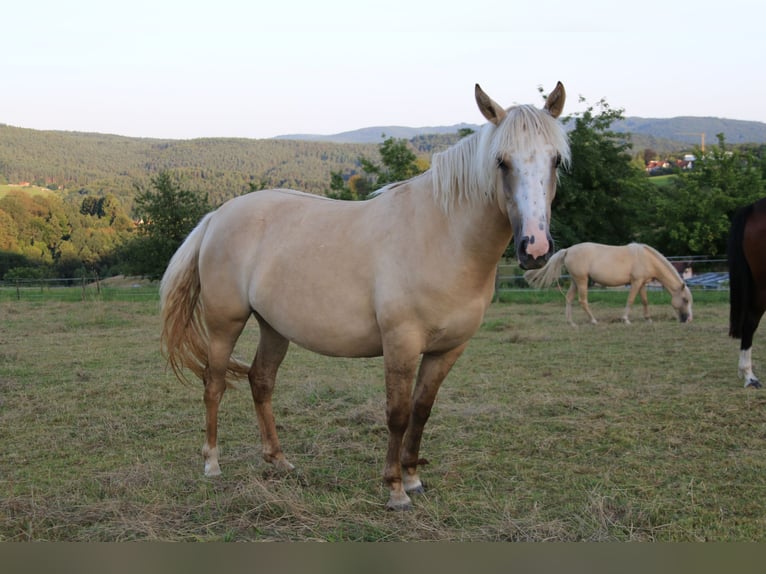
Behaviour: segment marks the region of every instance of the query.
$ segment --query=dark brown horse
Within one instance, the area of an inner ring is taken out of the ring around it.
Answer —
[[[752,344],[753,336],[766,309],[766,198],[763,198],[740,209],[733,215],[728,245],[728,260],[730,279],[730,316],[729,335],[741,340],[740,353],[738,368],[740,376],[745,378],[745,387],[761,388],[761,383],[755,375],[752,366]]]

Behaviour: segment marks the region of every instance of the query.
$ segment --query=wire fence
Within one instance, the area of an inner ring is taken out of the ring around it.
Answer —
[[[126,301],[159,301],[158,283],[138,278],[113,278],[103,279],[95,276],[75,278],[15,279],[0,282],[0,302],[19,301],[90,301],[98,300],[109,301],[113,300]],[[728,291],[728,273],[725,269],[727,260],[707,257],[689,257],[678,256],[667,258],[675,264],[691,288],[707,290]],[[495,298],[508,293],[527,291],[532,290],[523,277],[524,271],[515,263],[502,262],[497,269],[495,284]],[[570,277],[563,273],[558,284],[549,289],[559,289],[568,287]],[[659,283],[650,284],[649,289],[663,289]],[[594,289],[601,288],[595,284]]]
[[[144,301],[159,300],[158,285],[141,279],[115,281],[110,279],[104,280],[97,277],[74,278],[17,279],[6,281],[0,281],[0,302],[17,301],[93,301],[97,300],[108,301],[114,300],[125,301]]]
[[[729,278],[726,259],[703,256],[672,256],[667,258],[676,268],[691,288],[712,291],[729,291]],[[523,277],[524,272],[516,263],[501,263],[497,269],[495,284],[495,298],[499,298],[504,293],[509,293],[527,290],[531,288]],[[558,285],[554,285],[551,289],[568,288],[570,281],[570,276],[564,272],[559,279]],[[662,284],[655,281],[648,286],[649,289],[663,290]],[[594,284],[591,288],[595,290],[608,288]]]

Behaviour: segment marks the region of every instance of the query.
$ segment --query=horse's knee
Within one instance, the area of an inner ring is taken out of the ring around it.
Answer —
[[[274,380],[263,377],[250,376],[249,381],[253,398],[257,404],[270,400],[274,389]]]
[[[409,409],[401,407],[390,409],[387,415],[387,426],[390,432],[399,432],[403,433],[406,429],[408,425],[410,416]]]

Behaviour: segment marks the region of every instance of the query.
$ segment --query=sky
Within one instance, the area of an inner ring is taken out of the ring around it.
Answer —
[[[333,134],[370,126],[429,126],[484,122],[473,97],[476,82],[503,107],[521,103],[542,104],[539,87],[547,93],[561,80],[567,91],[566,115],[604,99],[627,116],[665,118],[685,115],[718,117],[766,122],[766,75],[764,71],[766,4],[761,0],[693,1],[547,0],[204,0],[26,0],[4,3],[0,23],[0,123],[23,128],[107,133],[136,137],[183,139],[206,137],[266,138],[294,133]]]

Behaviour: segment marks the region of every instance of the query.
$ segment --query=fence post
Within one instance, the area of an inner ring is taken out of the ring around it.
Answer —
[[[81,293],[82,301],[86,301],[86,285],[85,278],[84,275],[81,279],[81,283],[82,289]]]
[[[17,278],[15,282],[17,294],[17,300],[20,300],[20,283],[18,279]]]

